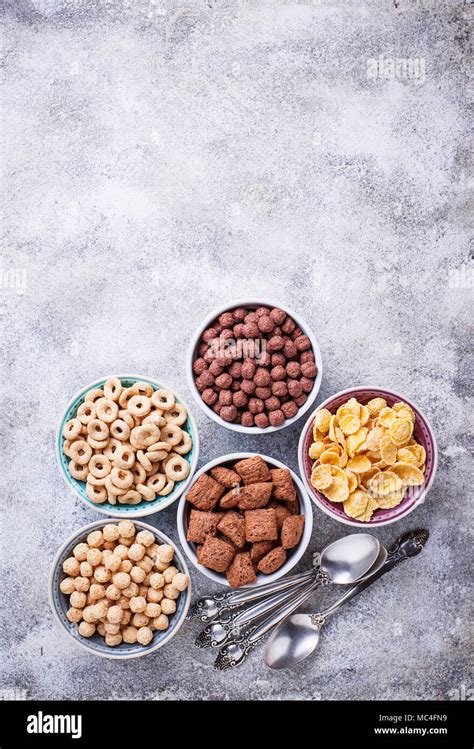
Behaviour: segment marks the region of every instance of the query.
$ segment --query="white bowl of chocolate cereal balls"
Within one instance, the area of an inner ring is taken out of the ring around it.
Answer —
[[[75,642],[92,654],[113,659],[131,659],[157,651],[177,633],[184,621],[189,607],[191,595],[189,573],[184,557],[169,538],[159,530],[143,522],[117,518],[114,522],[96,521],[75,532],[60,548],[53,562],[49,582],[49,595],[52,611],[60,625]]]
[[[322,358],[317,339],[300,315],[270,300],[238,300],[212,312],[199,327],[192,339],[188,353],[186,370],[189,387],[202,410],[212,419],[225,428],[242,433],[261,434],[277,431],[291,425],[311,407],[319,391],[322,378]]]

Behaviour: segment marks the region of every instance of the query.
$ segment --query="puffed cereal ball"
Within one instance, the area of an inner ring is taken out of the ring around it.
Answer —
[[[144,570],[137,566],[135,566],[131,569],[130,574],[130,576],[133,582],[139,584],[143,582],[146,576],[146,574]]]
[[[108,634],[108,632],[105,636],[105,643],[109,646],[113,646],[111,647],[117,646],[122,643],[122,638],[121,634]]]
[[[168,618],[165,614],[161,614],[161,615],[154,619],[153,622],[153,626],[158,630],[165,630],[169,627],[169,622]]]
[[[152,619],[158,617],[161,613],[162,611],[161,606],[157,603],[153,603],[149,602],[149,604],[148,602],[144,611],[145,615]]]
[[[122,561],[120,567],[119,571],[123,572],[130,573],[131,570],[133,566],[132,562],[127,559]]]
[[[60,584],[60,588],[61,592],[67,595],[70,595],[75,589],[75,579],[70,577],[67,577],[62,580]]]
[[[74,591],[70,596],[70,603],[72,607],[80,609],[85,608],[87,599],[86,593],[82,592]]]
[[[75,577],[79,575],[80,569],[80,563],[75,557],[71,557],[66,559],[63,563],[63,570],[65,574],[71,577]]]
[[[122,560],[120,556],[115,553],[113,553],[105,559],[104,564],[105,568],[113,572],[117,572],[121,566]]]
[[[106,633],[105,626],[103,622],[98,622],[100,623],[97,623],[96,627],[98,634],[104,637]]]
[[[134,537],[136,532],[134,524],[129,520],[121,520],[118,524],[119,535],[125,538],[130,538]]]
[[[139,543],[134,543],[129,547],[128,555],[129,559],[135,561],[135,562],[139,561],[144,557],[145,553],[145,546]]]
[[[74,581],[76,590],[82,592],[86,592],[89,590],[90,586],[90,582],[89,578],[81,576],[77,576]]]
[[[146,555],[150,557],[154,560],[155,559],[158,548],[158,544],[154,543],[146,547]]]
[[[119,538],[120,532],[118,526],[115,524],[107,524],[103,527],[102,531],[105,542],[111,542],[115,541]]]
[[[129,537],[119,536],[118,540],[120,545],[122,545],[126,547],[128,552],[128,548],[132,545],[134,541],[134,537]]]
[[[176,567],[172,566],[170,566],[163,572],[163,576],[166,583],[170,583],[173,579],[178,573],[178,571]]]
[[[118,601],[118,605],[124,610],[128,610],[130,607],[130,599],[122,595]]]
[[[86,622],[90,623],[94,623],[96,622],[98,617],[96,615],[94,611],[95,606],[91,605],[87,605],[83,610],[83,617]]]
[[[101,530],[95,530],[90,533],[87,537],[87,542],[90,547],[98,548],[102,545],[103,541],[103,534]]]
[[[89,562],[85,561],[80,563],[80,575],[84,577],[92,577],[93,573],[93,569]]]
[[[155,590],[151,586],[148,590],[147,595],[147,600],[152,603],[159,603],[164,598],[164,594],[162,589]]]
[[[153,568],[153,561],[150,557],[146,556],[143,559],[138,562],[136,566],[144,570],[147,575]]]
[[[130,599],[130,609],[135,613],[140,613],[144,612],[147,604],[145,597],[141,596],[135,596]]]
[[[135,541],[143,546],[148,547],[154,543],[154,538],[153,533],[147,530],[141,530],[137,535]]]
[[[133,582],[131,582],[129,586],[126,588],[122,590],[122,595],[130,599],[137,596],[139,592],[139,589],[137,584]]]
[[[101,600],[93,605],[93,612],[96,619],[103,619],[107,615],[108,609],[108,605],[105,600]]]
[[[136,627],[132,626],[127,626],[122,632],[123,641],[129,644],[133,644],[137,642],[137,631]]]
[[[78,630],[79,634],[84,637],[88,638],[94,635],[96,630],[96,626],[92,623],[83,621],[79,625]]]
[[[128,549],[125,545],[121,544],[118,544],[113,551],[114,554],[119,557],[121,561],[128,558]]]
[[[153,632],[149,627],[145,626],[139,629],[137,633],[137,640],[140,644],[145,645],[149,644],[153,638]]]
[[[106,615],[109,623],[115,624],[119,624],[122,619],[122,608],[117,605],[112,605],[108,610]]]
[[[77,609],[73,607],[69,608],[66,614],[68,620],[73,623],[77,623],[81,621],[83,617],[83,610],[81,609]]]
[[[109,622],[104,622],[104,627],[105,633],[112,634],[116,634],[120,633],[121,628],[120,624],[113,624]]]
[[[150,577],[150,585],[153,589],[157,590],[164,587],[165,583],[165,581],[164,576],[160,573],[153,573]]]
[[[114,584],[110,584],[107,588],[105,592],[106,597],[110,600],[114,601],[118,601],[121,596],[121,592]]]
[[[122,627],[128,624],[129,623],[132,616],[132,612],[129,610],[123,610],[123,612],[121,624]]]
[[[74,547],[73,552],[74,557],[80,562],[85,561],[87,557],[87,553],[89,549],[88,545],[85,543],[80,543]]]
[[[173,600],[164,597],[161,603],[161,610],[163,614],[170,615],[176,612],[176,602]]]
[[[130,584],[131,580],[129,574],[124,572],[118,572],[113,576],[112,580],[115,586],[121,590],[126,589]]]
[[[189,582],[189,578],[187,574],[177,572],[179,573],[173,577],[172,582],[173,586],[180,592],[184,591],[188,586]]]
[[[165,597],[174,600],[178,599],[180,594],[180,591],[175,588],[172,584],[169,584],[164,587],[164,593]]]
[[[155,569],[159,572],[164,572],[164,570],[166,570],[169,565],[169,563],[168,562],[164,562],[157,558],[154,563],[154,565]]]
[[[138,628],[148,625],[149,619],[144,613],[135,613],[132,618],[131,620],[133,625]]]
[[[157,557],[161,562],[165,562],[170,563],[174,556],[174,550],[172,546],[167,544],[163,544],[158,547],[157,553]]]
[[[109,581],[111,576],[111,572],[105,566],[99,565],[101,566],[96,567],[94,571],[94,576],[95,580],[99,583],[105,583]]]
[[[104,586],[96,583],[93,583],[90,588],[89,592],[89,596],[91,600],[97,601],[103,599],[106,595]]]
[[[90,548],[87,553],[87,561],[92,567],[96,567],[101,564],[102,558],[102,553],[99,549],[95,548]]]

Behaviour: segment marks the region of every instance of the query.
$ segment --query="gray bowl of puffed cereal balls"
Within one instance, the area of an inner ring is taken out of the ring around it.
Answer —
[[[189,572],[184,557],[168,537],[152,526],[137,520],[117,520],[117,522],[96,521],[75,532],[60,548],[53,561],[49,583],[49,595],[51,607],[59,624],[75,642],[90,653],[112,659],[132,659],[157,651],[177,633],[184,621],[189,607],[191,595]]]

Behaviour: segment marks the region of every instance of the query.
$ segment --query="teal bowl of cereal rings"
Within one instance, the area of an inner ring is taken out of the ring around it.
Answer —
[[[86,505],[106,515],[134,518],[146,516],[165,509],[180,497],[191,481],[197,465],[199,452],[199,437],[194,417],[186,404],[171,388],[149,377],[138,375],[113,375],[95,381],[81,389],[69,402],[59,424],[56,437],[56,451],[60,472],[69,489]]]
[[[184,622],[191,601],[191,584],[185,559],[171,539],[155,527],[140,521],[118,518],[116,524],[100,519],[74,532],[58,550],[52,563],[48,585],[49,602],[56,622],[75,644],[90,654],[113,660],[129,660],[156,652],[176,635]],[[119,560],[138,558],[131,551],[141,546],[140,561],[129,562],[127,578],[119,592],[113,591],[115,573],[107,565],[105,554],[120,554]],[[141,568],[143,579],[147,569],[153,577],[144,600],[134,599],[132,595],[144,595],[132,581]],[[134,546],[125,547],[122,539],[110,542],[117,534],[107,535],[125,525],[130,526]],[[164,548],[167,554],[166,563],[161,564],[158,547]],[[152,607],[146,608],[153,601],[157,602]],[[98,555],[98,559],[91,558],[91,554]],[[168,579],[166,569],[172,573]],[[181,579],[178,586],[176,574]],[[143,613],[135,614],[138,608]],[[97,605],[104,610],[97,611]],[[105,547],[114,551],[104,551]]]

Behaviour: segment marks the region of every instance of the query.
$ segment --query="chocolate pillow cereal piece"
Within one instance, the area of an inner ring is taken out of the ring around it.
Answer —
[[[205,541],[207,535],[215,535],[218,524],[223,517],[223,513],[205,512],[193,509],[191,510],[187,534],[187,539],[188,541],[201,544]]]
[[[234,471],[224,467],[220,466],[216,466],[210,470],[210,474],[214,479],[225,487],[231,489],[237,484],[241,484],[241,477]]]
[[[251,559],[254,564],[258,563],[274,546],[274,542],[270,541],[260,541],[253,544],[250,551]]]
[[[187,501],[194,505],[198,510],[208,511],[212,510],[218,502],[226,488],[220,484],[211,477],[206,474],[202,474],[187,493],[186,497]]]
[[[225,536],[238,548],[242,548],[245,544],[245,522],[244,518],[239,512],[230,511],[228,513],[223,513],[217,527],[220,532]]]
[[[261,508],[267,505],[270,500],[272,492],[272,484],[269,482],[265,483],[263,482],[250,485],[242,488],[238,506],[242,510],[248,510]]]
[[[305,521],[304,516],[300,515],[294,515],[286,518],[283,522],[281,530],[281,541],[284,549],[291,549],[298,545],[303,532]]]
[[[273,497],[278,500],[294,502],[297,498],[296,490],[293,483],[290,471],[285,468],[279,468],[270,470],[271,480],[273,483]]]
[[[251,557],[249,552],[237,553],[227,569],[227,579],[231,588],[235,589],[254,582],[256,581],[256,574],[252,564]]]
[[[270,470],[266,464],[260,456],[257,455],[253,457],[241,460],[234,465],[234,469],[241,477],[245,485],[272,481]]]
[[[274,508],[276,513],[277,523],[278,530],[280,530],[283,524],[283,522],[287,517],[291,517],[292,514],[283,503],[276,501],[272,500],[268,506]]]
[[[240,487],[236,487],[223,495],[220,501],[220,508],[225,510],[237,508],[240,500],[242,488]]]
[[[276,514],[274,509],[257,509],[245,511],[245,532],[246,540],[251,542],[264,541],[272,541],[278,539],[278,531],[277,527]]]
[[[200,563],[208,568],[221,573],[227,569],[234,556],[234,550],[233,546],[219,538],[207,536],[205,542],[200,550],[199,559]]]
[[[274,548],[261,559],[258,564],[258,570],[265,574],[271,574],[280,568],[284,563],[286,559],[286,550],[280,546]]]

